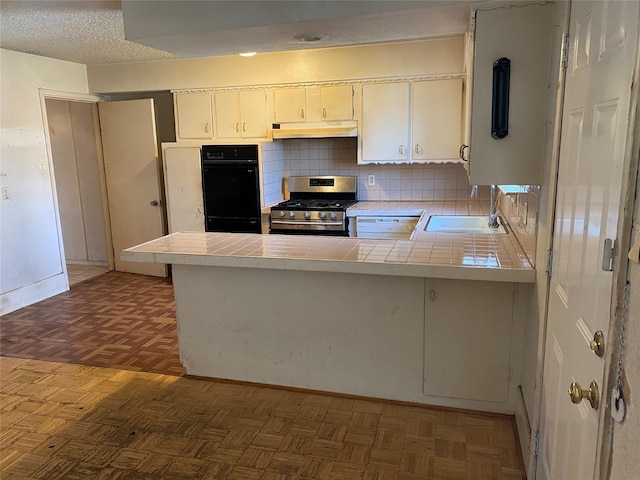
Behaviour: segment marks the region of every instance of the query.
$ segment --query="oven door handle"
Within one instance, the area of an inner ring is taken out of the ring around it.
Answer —
[[[285,225],[315,225],[338,226],[342,226],[344,222],[325,222],[303,221],[285,221],[273,219],[271,221],[272,224]]]

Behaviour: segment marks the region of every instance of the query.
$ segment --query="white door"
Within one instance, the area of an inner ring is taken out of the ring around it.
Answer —
[[[105,168],[105,174],[115,262],[115,270],[157,276],[167,276],[167,265],[151,263],[125,262],[120,259],[120,254],[123,249],[160,237],[164,234],[163,211],[161,201],[154,107],[152,99],[135,100],[99,103],[99,110]]]
[[[567,393],[570,385],[574,380],[586,390],[593,380],[602,390],[604,361],[592,352],[589,345],[596,331],[608,332],[611,293],[613,273],[602,269],[603,246],[606,238],[615,239],[618,221],[632,77],[638,45],[638,1],[572,2],[570,29],[571,42],[564,103],[553,250],[553,269],[550,292],[541,417],[541,448],[538,459],[537,479],[594,479],[599,431],[599,417],[605,408],[593,409],[587,399],[574,405]],[[610,393],[599,391],[600,405],[607,401]]]

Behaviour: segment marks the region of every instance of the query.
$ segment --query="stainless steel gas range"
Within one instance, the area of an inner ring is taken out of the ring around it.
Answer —
[[[357,176],[297,176],[288,178],[290,200],[285,201],[271,208],[271,214],[270,233],[287,234],[294,234],[348,236],[348,219],[346,213],[348,207],[356,203],[357,183]]]

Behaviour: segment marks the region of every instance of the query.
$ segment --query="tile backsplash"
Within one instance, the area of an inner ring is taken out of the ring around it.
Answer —
[[[461,164],[421,164],[405,165],[391,164],[357,165],[357,144],[355,138],[334,138],[332,139],[293,139],[276,141],[263,144],[263,169],[265,192],[265,204],[276,203],[281,199],[283,187],[282,179],[290,176],[327,175],[354,175],[358,177],[358,199],[362,201],[391,200],[428,201],[469,199],[470,186],[465,169]],[[375,175],[375,185],[368,185],[368,175]]]
[[[499,205],[501,211],[530,261],[535,266],[535,261],[536,241],[539,206],[540,186],[534,185],[519,186],[518,191],[507,194],[503,193],[500,194]]]
[[[395,200],[420,201],[466,200],[470,198],[471,188],[466,171],[461,164],[416,164],[412,165],[390,164],[357,165],[357,143],[355,138],[334,138],[330,139],[291,139],[263,143],[262,147],[265,205],[276,204],[287,194],[284,180],[290,176],[331,175],[354,175],[358,177],[358,201]],[[535,263],[536,233],[539,203],[539,186],[518,186],[516,193],[500,194],[499,207],[530,261]],[[488,215],[490,193],[489,186],[478,186],[477,195]],[[368,185],[368,175],[375,175],[376,185]]]

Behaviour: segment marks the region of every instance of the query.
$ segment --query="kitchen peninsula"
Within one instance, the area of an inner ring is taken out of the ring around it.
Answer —
[[[497,412],[512,413],[519,372],[524,314],[535,272],[513,235],[442,234],[423,231],[429,216],[424,213],[411,240],[382,240],[339,237],[186,232],[175,233],[125,250],[121,256],[126,260],[172,264],[181,360],[190,375],[211,377]]]

